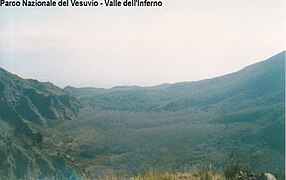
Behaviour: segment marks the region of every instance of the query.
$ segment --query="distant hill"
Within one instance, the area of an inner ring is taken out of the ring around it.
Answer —
[[[282,52],[273,57],[270,58],[265,61],[249,66],[237,72],[216,78],[200,81],[192,83],[181,83],[175,84],[168,88],[168,90],[173,92],[177,97],[180,97],[180,94],[187,94],[191,93],[189,98],[194,98],[192,99],[184,99],[185,103],[192,101],[196,102],[200,105],[206,103],[209,105],[211,103],[216,103],[228,100],[232,98],[239,98],[239,100],[259,97],[263,96],[267,96],[264,100],[267,101],[267,100],[274,101],[268,97],[269,94],[274,95],[273,93],[279,93],[275,94],[279,99],[275,99],[279,102],[283,102],[285,82],[285,52]]]
[[[189,108],[219,103],[227,101],[232,102],[236,99],[241,100],[260,99],[260,101],[274,101],[278,103],[284,102],[285,70],[285,52],[281,52],[265,61],[249,66],[237,72],[216,78],[193,82],[184,82],[173,84],[166,84],[157,86],[141,88],[136,86],[126,87],[115,87],[110,89],[96,88],[74,88],[70,86],[63,89],[67,92],[78,97],[82,101],[95,108],[106,110],[139,111],[181,111]]]
[[[63,174],[71,171],[64,161],[56,155],[52,155],[43,150],[44,142],[44,131],[48,128],[59,124],[67,120],[70,120],[77,116],[79,107],[80,106],[78,101],[59,88],[50,83],[42,83],[35,80],[29,80],[23,79],[0,68],[0,153],[0,179],[18,179],[44,177],[53,173],[58,174]]]
[[[60,138],[66,134],[77,137],[85,137],[83,142],[76,145],[79,149],[73,152],[73,156],[78,157],[78,163],[90,170],[95,174],[100,173],[95,167],[105,170],[123,171],[127,169],[132,172],[142,171],[142,165],[157,169],[164,169],[176,171],[189,167],[200,166],[207,167],[210,163],[217,167],[223,167],[233,159],[237,159],[251,170],[255,172],[271,172],[275,173],[284,172],[285,142],[285,51],[264,61],[248,66],[237,72],[215,78],[193,82],[185,82],[148,87],[122,87],[109,89],[85,88],[78,88],[68,87],[63,90],[77,97],[86,108],[82,109],[77,120],[63,126],[67,129],[73,127],[72,131],[62,132],[56,132]]]

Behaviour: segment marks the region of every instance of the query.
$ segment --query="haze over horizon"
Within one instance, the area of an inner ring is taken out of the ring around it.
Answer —
[[[236,71],[224,74],[211,77],[207,77],[202,79],[192,80],[193,81],[187,80],[183,81],[169,82],[164,82],[156,84],[147,85],[133,84],[120,84],[105,86],[101,87],[95,86],[75,86],[71,84],[67,84],[63,86],[58,85],[53,82],[48,80],[44,81],[42,81],[36,78],[32,77],[23,77],[21,78],[28,79],[33,79],[37,80],[41,82],[49,82],[54,84],[62,88],[68,87],[83,88],[99,88],[108,89],[118,87],[131,86],[146,87],[159,86],[165,84],[173,84],[177,83],[192,82],[200,81],[204,80],[211,79],[226,75],[233,73],[235,73],[240,70],[249,66],[248,64],[247,66],[243,67],[240,69]],[[256,62],[254,64],[259,63],[264,61],[268,59],[264,59],[264,60]],[[12,72],[8,70],[9,72],[14,74],[20,76],[20,75],[14,72]],[[281,53],[284,52],[285,54],[285,50],[283,51],[279,52]],[[279,54],[280,53],[276,53],[275,55]],[[254,65],[252,64],[250,64],[250,65]],[[2,68],[1,65],[0,68]],[[8,69],[3,69],[6,70]],[[268,58],[270,58],[269,56]],[[286,56],[285,57],[286,59]]]
[[[248,65],[262,61],[284,50],[286,35],[285,0],[267,0],[250,2],[246,0],[236,1],[219,0],[214,2],[210,0],[202,1],[191,0],[187,2],[181,0],[177,1],[165,0],[163,7],[159,8],[12,8],[2,8],[0,12],[0,66],[13,73],[25,78],[31,78],[43,81],[49,81],[61,87],[69,85],[77,87],[102,87],[107,88],[115,86],[127,85],[150,86],[165,83],[172,83],[186,81],[195,81],[219,76],[237,71]]]

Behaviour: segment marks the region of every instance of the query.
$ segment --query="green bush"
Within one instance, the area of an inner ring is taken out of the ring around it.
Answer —
[[[240,163],[239,165],[239,161],[232,161],[229,166],[228,166],[224,169],[223,170],[224,175],[227,180],[232,180],[236,179],[236,177],[242,169]]]

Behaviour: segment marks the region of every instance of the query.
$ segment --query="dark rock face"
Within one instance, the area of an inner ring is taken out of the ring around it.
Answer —
[[[0,69],[0,97],[2,109],[0,116],[1,119],[6,121],[16,127],[16,132],[21,131],[18,127],[18,121],[14,123],[12,119],[16,119],[7,117],[7,113],[14,114],[13,116],[18,116],[18,119],[22,119],[43,126],[45,125],[56,124],[65,120],[70,120],[78,114],[79,102],[75,99],[59,88],[55,86],[50,83],[41,83],[35,80],[25,80],[2,69]]]
[[[46,178],[63,177],[63,179],[72,177],[78,177],[77,172],[70,167],[64,158],[58,155],[53,147],[47,149],[48,144],[43,142],[45,138],[48,139],[48,137],[44,137],[44,133],[47,129],[55,126],[67,120],[70,120],[77,116],[80,104],[76,99],[65,92],[61,89],[50,83],[42,83],[35,80],[25,80],[0,68],[0,179],[31,179]],[[66,174],[70,174],[67,178]]]

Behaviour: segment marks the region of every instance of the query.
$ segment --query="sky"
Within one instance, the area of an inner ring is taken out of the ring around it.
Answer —
[[[150,86],[165,83],[172,83],[186,81],[195,81],[218,76],[237,71],[246,66],[266,59],[284,50],[286,43],[286,20],[285,16],[286,0],[171,0],[163,0],[163,7],[122,7],[118,8],[114,7],[64,8],[57,7],[51,8],[30,8],[26,7],[18,8],[0,7],[0,67],[1,67],[24,78],[29,78],[51,82],[61,87],[69,85],[77,87],[102,87],[107,88],[115,86],[128,85]]]

